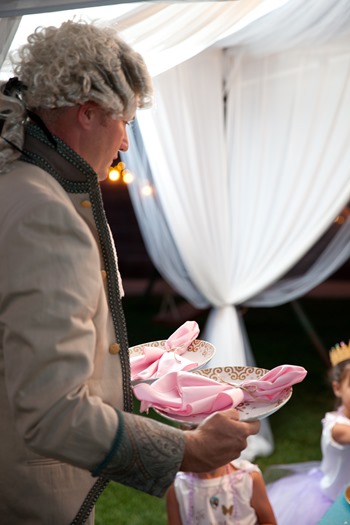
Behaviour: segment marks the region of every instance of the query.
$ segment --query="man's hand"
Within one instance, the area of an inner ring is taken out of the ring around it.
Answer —
[[[184,455],[180,470],[187,472],[204,472],[213,470],[237,458],[247,445],[247,439],[249,435],[258,433],[260,426],[260,421],[246,422],[239,421],[239,412],[235,409],[230,409],[225,411],[217,412],[206,418],[196,429],[185,431],[186,438]]]

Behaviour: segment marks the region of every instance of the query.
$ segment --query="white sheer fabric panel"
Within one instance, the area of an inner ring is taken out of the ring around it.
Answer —
[[[21,18],[19,17],[12,17],[8,18],[0,19],[0,69],[10,48],[11,44],[20,22]]]
[[[253,298],[284,275],[318,239],[349,200],[350,194],[349,166],[350,162],[350,123],[347,117],[350,109],[349,54],[343,48],[336,56],[312,51],[270,56],[262,60],[246,57],[229,63],[229,70],[235,74],[227,79],[227,152],[226,145],[221,99],[222,60],[220,50],[208,51],[156,78],[157,106],[153,112],[140,112],[140,123],[160,202],[175,243],[193,284],[214,308],[209,317],[205,336],[218,347],[212,365],[241,364],[245,363],[245,350],[235,306]]]
[[[22,40],[19,45],[24,43],[28,35],[39,25],[60,25],[63,19],[82,18],[90,21],[95,19],[100,24],[114,27],[144,58],[152,75],[159,74],[194,56],[226,36],[230,35],[291,0],[271,0],[193,1],[168,2],[154,1],[139,2],[132,0],[119,2],[111,0],[51,0],[44,3],[40,0],[2,0],[0,7],[0,17],[30,14],[38,15],[57,10],[56,16],[52,20],[52,15],[44,18],[35,16],[25,17],[25,24],[20,28]],[[9,68],[6,64],[6,73],[9,74]],[[0,29],[3,24],[0,18]]]
[[[1,0],[0,9],[0,17],[22,16],[23,15],[50,12],[74,9],[78,9],[122,3],[130,3],[137,2],[137,0],[77,0],[45,0],[45,2],[42,0]],[[45,25],[49,25],[49,22]]]
[[[168,2],[145,2],[138,12],[129,16],[115,19],[116,27],[131,45],[142,54],[152,75],[158,75],[187,60],[214,44],[220,39],[239,30],[290,0],[270,0],[208,1],[198,1]],[[113,20],[107,24],[114,24]]]
[[[207,301],[193,285],[184,266],[170,231],[157,194],[157,189],[154,185],[153,177],[148,164],[148,159],[141,140],[139,144],[139,132],[136,121],[128,133],[129,139],[129,151],[120,153],[121,158],[135,175],[135,180],[128,187],[134,209],[147,251],[154,265],[167,282],[182,296],[187,298],[192,304],[199,308],[205,308],[210,305]]]
[[[138,116],[158,195],[170,229],[183,261],[197,287],[205,290],[205,296],[211,296],[210,304],[222,304],[223,293],[217,285],[218,273],[221,281],[228,275],[230,264],[226,257],[227,251],[226,246],[230,244],[229,212],[227,197],[227,178],[225,164],[224,128],[222,98],[222,53],[218,50],[214,50],[204,55],[200,55],[156,78],[156,94],[157,106],[153,111],[140,112]],[[149,118],[153,119],[154,127],[145,129]],[[221,224],[218,229],[218,218]]]
[[[246,302],[246,306],[257,307],[265,307],[281,305],[294,300],[304,295],[316,286],[322,283],[348,260],[350,256],[350,218],[348,216],[344,223],[340,225],[338,230],[317,259],[302,275],[286,277],[281,279],[256,296]]]
[[[228,81],[227,125],[228,161],[231,171],[232,222],[234,243],[238,248],[232,268],[234,285],[234,304],[246,302],[278,279],[297,262],[318,239],[349,200],[350,190],[349,170],[350,152],[348,145],[350,137],[350,125],[346,116],[350,109],[350,54],[347,47],[334,54],[327,53],[327,49],[285,53],[262,58],[234,59],[230,69],[235,74]]]
[[[181,258],[193,284],[214,308],[215,314],[223,340],[218,346],[218,353],[230,364],[241,364],[245,361],[243,344],[236,311],[227,292],[231,289],[231,267],[233,258],[228,189],[222,96],[222,54],[220,50],[213,50],[200,55],[156,78],[157,106],[153,111],[141,111],[138,116],[158,195],[168,225]],[[239,349],[233,360],[230,354],[231,347]],[[163,256],[166,264],[167,252]]]
[[[242,48],[246,53],[260,56],[313,45],[330,45],[334,37],[338,40],[346,38],[350,35],[350,6],[348,0],[307,0],[292,0],[287,2],[280,3],[279,8],[239,31],[234,31],[229,35],[218,41],[217,45],[222,48]]]

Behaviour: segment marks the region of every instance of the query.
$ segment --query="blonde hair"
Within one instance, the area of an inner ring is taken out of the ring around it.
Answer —
[[[135,113],[136,109],[149,107],[152,102],[152,83],[143,58],[115,33],[115,29],[99,27],[93,23],[66,21],[59,27],[39,28],[28,37],[27,43],[11,56],[15,74],[24,86],[19,97],[4,96],[5,83],[0,84],[0,118],[5,119],[2,135],[21,149],[23,142],[23,124],[26,118],[26,110],[62,108],[91,100],[95,102],[117,118],[130,119]],[[0,171],[4,164],[18,157],[20,153],[12,148],[7,142],[0,140]]]

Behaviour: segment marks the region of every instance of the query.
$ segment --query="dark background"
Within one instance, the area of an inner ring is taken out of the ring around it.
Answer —
[[[110,225],[115,242],[118,256],[119,268],[123,278],[142,278],[151,279],[156,272],[154,266],[149,257],[144,244],[130,198],[128,189],[126,184],[122,182],[111,182],[107,179],[101,185],[106,214]]]

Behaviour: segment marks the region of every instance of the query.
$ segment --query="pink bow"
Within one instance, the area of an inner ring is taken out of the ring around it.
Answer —
[[[167,340],[164,347],[143,346],[143,355],[130,358],[131,374],[132,381],[138,380],[157,379],[170,372],[195,368],[197,364],[181,356],[197,337],[199,333],[199,329],[198,324],[194,321],[187,321],[176,330]]]
[[[152,385],[141,383],[133,387],[135,397],[141,401],[140,412],[148,412],[149,408],[153,407],[169,414],[186,416],[200,414],[208,415],[216,411],[235,407],[244,401],[276,401],[284,390],[297,383],[302,381],[308,372],[302,367],[291,365],[282,365],[273,369],[257,380],[247,380],[237,385],[219,382],[201,375],[188,372],[172,372],[155,381]]]
[[[261,399],[273,402],[278,400],[282,391],[287,388],[303,380],[308,372],[303,367],[292,365],[281,365],[272,369],[259,379],[246,380],[239,384],[239,387],[243,389],[245,394],[243,399],[246,401]]]

